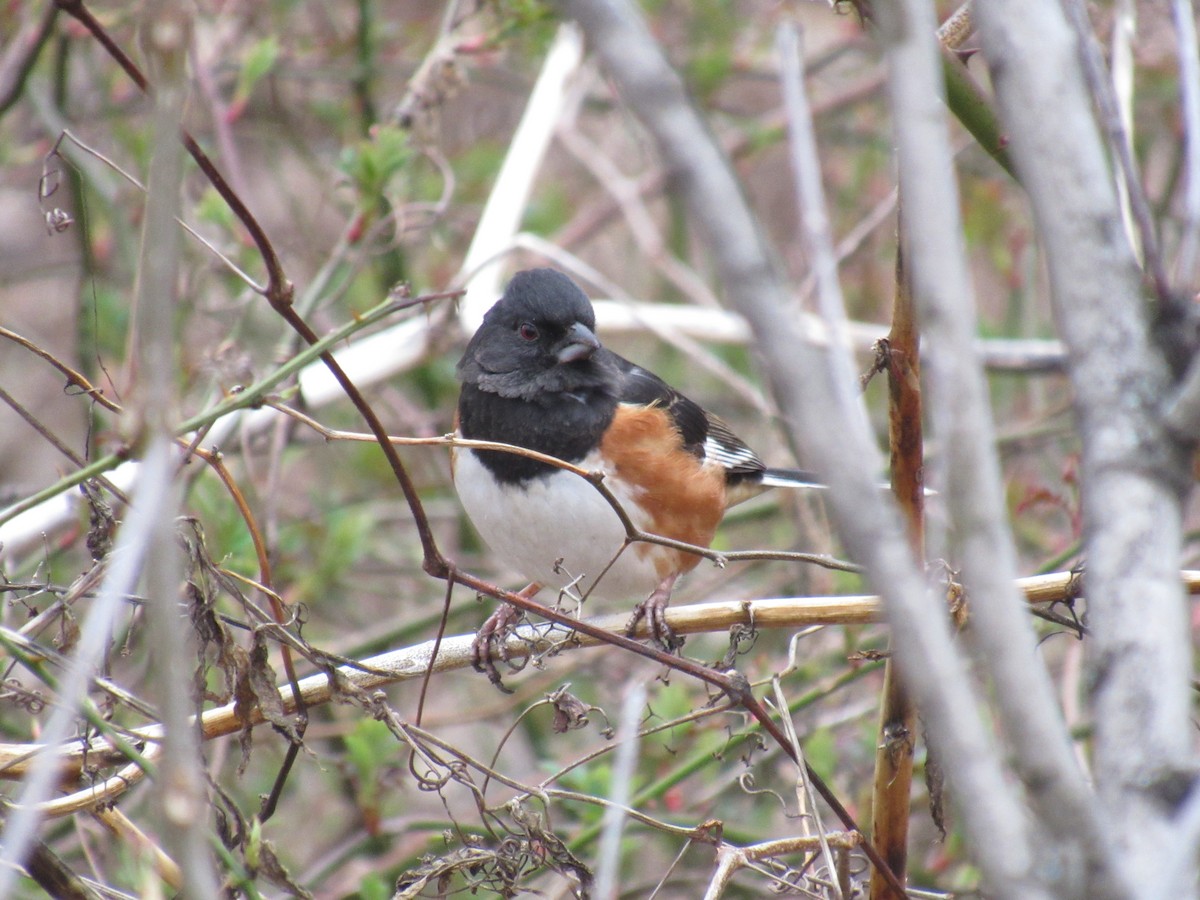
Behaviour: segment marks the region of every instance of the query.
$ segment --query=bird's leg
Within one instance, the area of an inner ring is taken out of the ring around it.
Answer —
[[[472,644],[472,665],[475,670],[487,674],[491,682],[507,692],[496,665],[496,656],[506,663],[510,660],[506,642],[514,627],[524,614],[523,610],[503,602],[485,621],[478,631]],[[525,599],[530,599],[541,590],[542,585],[535,582],[522,589],[517,595]]]
[[[633,614],[625,629],[627,636],[634,636],[638,623],[645,618],[651,638],[668,652],[673,653],[683,646],[683,639],[676,635],[667,622],[665,612],[670,600],[673,587],[680,573],[674,573],[663,579],[651,595],[635,607]]]

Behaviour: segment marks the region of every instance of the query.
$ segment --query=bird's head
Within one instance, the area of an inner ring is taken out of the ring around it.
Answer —
[[[602,389],[613,383],[617,372],[594,333],[595,315],[589,299],[570,278],[552,269],[542,268],[518,272],[510,281],[501,299],[488,311],[458,364],[457,371],[461,381],[505,397],[533,400],[542,395]]]

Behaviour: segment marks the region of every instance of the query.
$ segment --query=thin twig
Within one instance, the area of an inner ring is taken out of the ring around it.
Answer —
[[[1175,266],[1175,285],[1177,290],[1186,295],[1193,295],[1200,287],[1196,282],[1200,276],[1200,53],[1198,49],[1193,3],[1189,0],[1172,0],[1171,7],[1176,34],[1179,75],[1178,82],[1184,131],[1185,177],[1185,188],[1182,213],[1183,225]]]
[[[571,473],[585,480],[604,497],[620,520],[626,532],[625,544],[641,542],[656,544],[702,557],[722,566],[730,562],[763,561],[769,560],[803,562],[838,571],[861,572],[861,566],[826,555],[791,551],[717,551],[705,546],[692,544],[642,530],[637,527],[619,499],[606,484],[603,472],[582,467],[534,450],[504,443],[460,438],[452,433],[440,436],[426,438],[389,436],[388,440],[398,446],[432,446],[504,452],[534,460]],[[374,442],[376,437],[369,434],[330,429],[311,417],[276,400],[268,399],[264,404],[296,419],[314,430],[327,440]]]
[[[827,869],[832,877],[836,869],[825,826],[821,819],[811,778],[808,777],[809,767],[803,760],[802,750],[792,717],[788,713],[789,708],[779,677],[774,677],[771,683],[773,698],[787,737],[792,748],[791,757],[802,762],[797,773],[797,791],[800,808],[805,819],[811,819],[816,835],[820,852],[825,860]],[[847,900],[846,895],[842,892],[840,884],[835,884],[834,895],[841,900]],[[903,878],[903,869],[895,873],[898,880]]]
[[[236,277],[257,293],[261,293],[266,289],[260,285],[208,239],[189,224],[177,215],[173,220],[191,236],[222,262]],[[73,132],[65,128],[61,134],[83,152],[93,157],[118,174],[142,193],[147,193],[147,187],[113,160],[82,140]],[[53,152],[59,152],[57,143]]]
[[[11,36],[0,57],[0,118],[20,99],[28,75],[32,70],[43,48],[53,32],[58,9],[53,2],[45,4],[36,20],[32,16]]]
[[[88,462],[61,440],[27,408],[6,391],[0,387],[0,401],[11,407],[30,427],[59,452],[79,468],[86,466]],[[127,503],[128,499],[124,492],[104,475],[98,475],[97,480],[111,493],[123,503]]]
[[[847,319],[844,299],[838,275],[837,255],[833,246],[832,231],[823,188],[820,162],[812,116],[803,82],[804,65],[798,29],[789,23],[780,26],[776,36],[776,50],[780,57],[781,83],[788,122],[790,159],[795,182],[796,206],[802,221],[806,247],[815,279],[818,308],[830,333],[828,360],[830,380],[837,395],[839,406],[857,432],[855,436],[860,442],[869,443],[869,430],[864,407],[855,389],[854,365],[846,332]]]
[[[611,769],[609,804],[605,810],[598,854],[596,882],[596,896],[601,897],[617,896],[618,891],[622,836],[629,808],[643,805],[631,803],[630,794],[637,775],[638,725],[646,700],[646,688],[641,682],[635,682],[622,701],[617,736],[621,743],[613,757]]]
[[[1151,210],[1133,154],[1131,141],[1122,118],[1113,83],[1108,73],[1083,0],[1064,0],[1063,8],[1074,31],[1089,90],[1100,113],[1101,124],[1107,136],[1109,147],[1118,164],[1140,240],[1146,267],[1158,299],[1165,307],[1181,303],[1170,287]]]
[[[68,379],[68,383],[76,387],[111,412],[120,412],[121,407],[104,395],[103,390],[93,386],[85,376],[62,361],[58,357],[29,340],[6,328],[0,326],[0,336],[20,345],[49,363]]]
[[[343,325],[296,355],[249,387],[227,395],[211,407],[190,417],[178,425],[176,431],[180,436],[191,435],[228,417],[228,427],[232,428],[237,419],[230,414],[252,408],[271,390],[322,357],[323,353],[349,336],[401,310],[458,296],[460,292],[450,291],[410,298],[388,299],[359,317]],[[135,461],[126,462],[130,449],[122,447],[116,451],[93,461],[86,467],[70,474],[49,486],[0,511],[0,554],[9,554],[40,540],[43,532],[49,527],[40,515],[31,516],[27,527],[19,527],[14,520],[88,479],[112,470],[124,462],[123,473],[114,471],[114,480],[121,484],[134,481]],[[70,513],[70,507],[64,504],[63,515]]]

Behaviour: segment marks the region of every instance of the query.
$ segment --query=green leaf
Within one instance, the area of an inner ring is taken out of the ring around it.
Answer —
[[[351,179],[360,195],[373,203],[384,193],[390,181],[408,167],[413,156],[407,132],[396,127],[383,125],[373,128],[368,139],[344,150],[338,167]]]
[[[280,46],[276,36],[270,36],[250,46],[245,55],[239,75],[234,95],[234,106],[244,105],[258,83],[272,71],[279,57]]]
[[[360,784],[374,786],[381,763],[393,759],[395,751],[395,740],[385,724],[373,719],[364,719],[356,724],[354,729],[344,738],[349,760],[359,777]]]
[[[225,229],[233,229],[237,223],[236,218],[226,202],[214,188],[209,187],[202,194],[196,205],[195,214],[199,221],[211,223]]]
[[[351,896],[359,900],[387,900],[394,895],[394,885],[376,873],[371,872],[362,877],[357,892]]]

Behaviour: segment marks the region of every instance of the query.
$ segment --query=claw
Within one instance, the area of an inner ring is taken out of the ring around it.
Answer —
[[[679,574],[673,574],[664,579],[650,596],[636,606],[630,620],[626,626],[625,632],[627,636],[634,636],[639,623],[645,619],[651,639],[669,653],[675,653],[683,646],[684,640],[674,632],[668,623],[665,614],[671,598],[671,592]]]
[[[496,664],[497,656],[501,662],[509,663],[507,639],[523,615],[523,611],[506,603],[497,608],[485,621],[478,631],[472,644],[471,656],[472,666],[475,670],[488,676],[490,682],[506,693],[513,692],[503,684],[500,672]],[[537,583],[528,586],[520,592],[520,596],[531,599],[542,587]],[[518,672],[523,664],[512,669]]]

